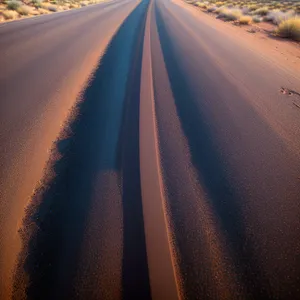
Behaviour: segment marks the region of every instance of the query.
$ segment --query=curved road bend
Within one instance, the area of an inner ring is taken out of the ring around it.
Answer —
[[[300,206],[300,109],[300,97],[295,93],[288,97],[279,92],[284,87],[296,92],[300,85],[299,70],[243,37],[232,33],[229,26],[202,13],[179,0],[158,0],[150,1],[117,0],[73,11],[0,25],[0,69],[1,100],[0,153],[1,172],[0,217],[1,232],[0,249],[0,299],[295,299],[299,298]]]

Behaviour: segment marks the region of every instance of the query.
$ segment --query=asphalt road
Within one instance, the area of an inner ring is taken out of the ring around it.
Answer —
[[[300,70],[244,35],[236,35],[236,28],[213,18],[178,0],[156,0],[152,1],[114,0],[89,7],[0,25],[0,191],[0,299],[300,299],[300,93]]]

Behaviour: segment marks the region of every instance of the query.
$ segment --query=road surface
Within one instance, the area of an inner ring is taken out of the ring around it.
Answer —
[[[76,10],[0,25],[0,146],[0,299],[300,299],[300,97],[299,46],[287,44],[298,56],[288,58],[272,51],[256,38],[216,19],[179,0],[114,0]]]

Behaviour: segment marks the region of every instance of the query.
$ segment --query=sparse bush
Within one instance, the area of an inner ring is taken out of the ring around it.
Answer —
[[[242,7],[241,10],[244,15],[249,14],[250,11],[248,7],[246,6],[244,7]]]
[[[10,1],[7,3],[7,8],[10,10],[16,10],[20,7],[22,3],[18,1],[14,0]]]
[[[58,9],[57,6],[49,4],[50,3],[42,3],[41,6],[43,9],[47,9],[49,11],[53,12],[57,12]]]
[[[264,18],[265,21],[271,22],[277,25],[284,21],[294,17],[296,16],[294,11],[283,12],[279,10],[274,10],[271,12],[266,16]]]
[[[242,17],[242,13],[241,10],[237,9],[232,9],[226,8],[222,10],[221,10],[219,14],[219,18],[221,18],[227,21],[234,21],[240,19]]]
[[[6,10],[2,11],[2,14],[5,20],[10,20],[15,19],[17,18],[19,14],[15,11],[11,10]]]
[[[248,6],[248,9],[251,11],[256,11],[254,10],[258,9],[258,6],[256,4],[252,4]]]
[[[196,2],[195,5],[196,6],[200,8],[206,9],[207,7],[207,5],[203,3],[199,2]]]
[[[207,9],[208,12],[215,12],[217,8],[216,6],[209,6]]]
[[[273,22],[273,20],[278,13],[281,14],[282,12],[278,9],[272,9],[274,10],[270,11],[269,12],[263,19],[264,21],[269,22]]]
[[[229,9],[228,8],[224,8],[219,10],[218,11],[219,18],[226,18],[229,12]]]
[[[244,25],[248,25],[252,23],[252,17],[250,16],[243,16],[239,18],[239,24]]]
[[[257,9],[253,12],[253,14],[262,16],[266,16],[268,14],[269,10],[269,8],[265,6],[266,7],[262,7]]]
[[[40,8],[41,6],[42,1],[40,0],[32,0],[31,2],[34,7],[36,8]]]
[[[280,23],[276,32],[279,36],[286,38],[290,38],[296,41],[300,41],[300,17],[295,17],[284,21]]]
[[[226,8],[223,6],[222,7],[218,7],[215,12],[215,13],[219,14],[223,12]]]
[[[254,23],[258,23],[262,22],[263,19],[259,16],[253,16],[252,19]]]
[[[219,1],[214,4],[218,7],[220,7],[224,5],[224,2],[221,2]]]

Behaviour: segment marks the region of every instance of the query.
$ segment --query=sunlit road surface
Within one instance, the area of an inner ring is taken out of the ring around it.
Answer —
[[[154,0],[150,1],[115,0],[76,10],[0,25],[0,236],[0,299],[275,299],[300,299],[300,123],[300,70],[243,37],[231,33],[230,25],[214,19],[179,0]],[[280,92],[284,88],[292,94]]]

